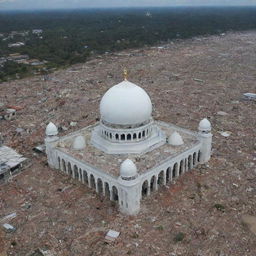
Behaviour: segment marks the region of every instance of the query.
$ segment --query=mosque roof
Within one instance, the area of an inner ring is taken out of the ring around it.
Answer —
[[[145,90],[135,84],[125,80],[124,81],[110,88],[104,95],[101,101],[100,105],[100,109],[101,119],[106,122],[111,124],[120,125],[133,125],[143,123],[147,121],[151,118],[152,110],[152,104],[149,96]]]

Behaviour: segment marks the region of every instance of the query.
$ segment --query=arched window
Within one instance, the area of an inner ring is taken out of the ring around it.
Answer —
[[[178,168],[178,164],[176,162],[173,168],[172,177],[173,178],[175,178],[177,175]]]
[[[84,169],[83,173],[84,181],[87,185],[88,183],[88,175],[86,171]]]
[[[145,137],[145,131],[142,132],[142,137]]]
[[[111,140],[112,138],[112,134],[111,132],[109,137],[110,137]]]
[[[183,171],[184,165],[184,161],[182,160],[181,159],[179,171],[179,175],[181,175]]]
[[[134,132],[133,137],[134,140],[137,139],[137,134],[135,133]]]
[[[119,140],[119,136],[120,135],[116,134],[115,135],[116,140]]]
[[[125,134],[121,134],[121,140],[124,141],[125,139]]]
[[[138,136],[139,139],[141,139],[141,133],[139,133]]]
[[[75,179],[79,179],[78,167],[75,165],[74,166],[74,177]]]
[[[114,201],[118,201],[118,191],[116,187],[114,186],[112,187],[113,199]]]
[[[147,196],[148,190],[149,189],[148,185],[148,181],[146,180],[145,180],[142,186],[141,193],[142,193],[142,197],[143,197]]]
[[[72,170],[70,162],[68,164],[68,173],[71,177],[72,175]]]
[[[105,195],[109,200],[110,198],[110,190],[109,185],[106,181],[105,184]]]
[[[198,151],[198,160],[197,158],[198,162],[200,162],[200,157],[201,153],[202,152]]]
[[[166,171],[166,182],[168,183],[170,180],[170,173],[171,169],[169,166]]]
[[[192,169],[192,156],[190,155],[188,159],[188,168],[189,170]]]
[[[90,178],[91,189],[92,188],[96,189],[94,188],[96,188],[95,179],[93,175],[91,173]]]
[[[150,190],[151,192],[156,190],[156,177],[154,176],[152,176],[150,183]]]
[[[62,169],[66,174],[66,164],[63,158],[62,160]]]
[[[130,142],[131,138],[131,134],[127,134],[127,140],[129,140]]]
[[[161,171],[158,176],[158,182],[157,180],[158,185],[162,186],[163,184],[164,186],[164,171]]]
[[[194,152],[193,157],[193,165],[196,165],[197,158],[196,153],[197,152]]]
[[[98,188],[98,192],[99,194],[103,194],[103,183],[101,179],[99,178],[98,177],[97,184]]]

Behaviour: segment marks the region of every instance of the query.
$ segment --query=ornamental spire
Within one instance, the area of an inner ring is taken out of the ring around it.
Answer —
[[[128,72],[126,68],[124,68],[123,72],[124,80],[126,81],[128,77]]]

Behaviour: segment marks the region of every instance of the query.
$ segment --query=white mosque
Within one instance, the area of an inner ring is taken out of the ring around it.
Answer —
[[[197,133],[171,124],[152,120],[152,105],[149,95],[140,87],[128,81],[125,75],[125,80],[109,89],[102,98],[100,105],[100,122],[62,137],[58,137],[58,129],[53,123],[49,123],[46,129],[45,145],[49,166],[71,176],[92,188],[98,193],[113,201],[118,201],[120,211],[125,214],[134,215],[140,211],[140,201],[144,196],[148,196],[162,186],[172,182],[184,173],[192,169],[199,164],[205,163],[210,159],[212,142],[211,125],[207,118],[200,121]]]

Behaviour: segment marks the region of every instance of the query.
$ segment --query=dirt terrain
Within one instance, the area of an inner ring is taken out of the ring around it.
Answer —
[[[12,121],[0,120],[0,128],[5,140],[5,144],[12,147],[30,159],[31,166],[0,187],[0,218],[16,211],[17,217],[8,222],[16,228],[15,232],[7,233],[4,229],[0,228],[0,255],[28,256],[42,255],[34,253],[38,249],[49,250],[49,255],[68,256],[89,256],[102,255],[121,256],[125,255],[146,256],[256,256],[256,250],[256,199],[256,101],[243,100],[243,93],[249,92],[256,93],[256,31],[245,32],[175,41],[159,47],[124,51],[119,53],[102,55],[93,60],[50,74],[46,82],[40,76],[0,84],[0,101],[2,105],[17,107],[17,118]],[[122,80],[122,71],[125,66],[129,71],[129,80],[139,85],[149,93],[154,106],[154,118],[197,131],[199,120],[206,117],[211,121],[213,129],[213,153],[210,162],[186,174],[173,183],[141,202],[141,211],[137,216],[131,217],[124,216],[119,213],[115,204],[104,199],[85,186],[56,171],[48,168],[45,155],[33,152],[33,147],[43,142],[46,124],[51,120],[62,129],[63,135],[94,123],[99,117],[99,102],[105,91]],[[109,228],[121,232],[119,238],[112,244],[105,243],[104,237]],[[251,222],[246,224],[246,215],[251,215]],[[228,132],[228,137],[221,136],[221,132]]]

